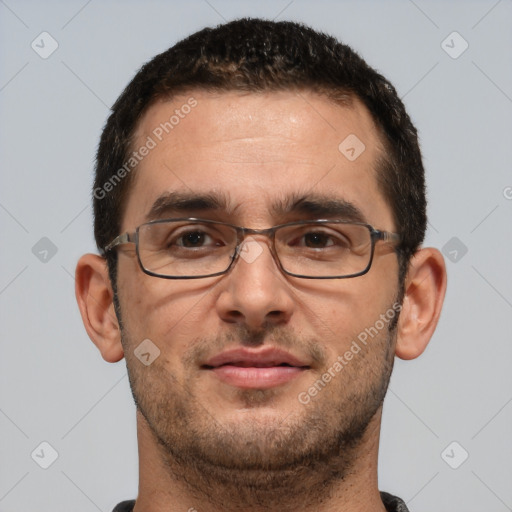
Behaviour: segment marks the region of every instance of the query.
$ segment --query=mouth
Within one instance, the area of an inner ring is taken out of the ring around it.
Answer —
[[[287,383],[296,378],[311,367],[306,362],[285,351],[271,347],[254,349],[240,348],[223,352],[209,359],[201,368],[211,373],[221,381],[229,385],[244,389],[269,389]]]

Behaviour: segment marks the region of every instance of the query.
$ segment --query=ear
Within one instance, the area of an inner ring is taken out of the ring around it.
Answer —
[[[412,257],[405,283],[405,295],[398,323],[397,338],[395,353],[399,358],[407,360],[416,358],[423,353],[431,338],[439,320],[446,289],[447,280],[445,263],[442,254],[435,248],[422,248]]]
[[[123,358],[124,354],[121,342],[121,334],[113,303],[113,292],[109,278],[107,265],[105,259],[95,254],[86,254],[79,259],[75,274],[75,289],[76,297],[85,328],[90,338],[100,351],[103,358],[108,362],[117,362]]]

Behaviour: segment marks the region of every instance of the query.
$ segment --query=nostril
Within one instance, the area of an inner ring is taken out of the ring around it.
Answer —
[[[232,310],[227,312],[227,317],[234,321],[239,320],[244,318],[244,316],[240,311],[236,310]]]

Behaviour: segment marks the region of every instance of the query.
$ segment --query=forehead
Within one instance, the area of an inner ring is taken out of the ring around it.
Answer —
[[[230,221],[243,222],[251,228],[276,222],[276,204],[289,204],[302,197],[318,197],[328,201],[332,199],[352,204],[363,213],[366,221],[382,228],[392,226],[392,213],[379,190],[376,177],[377,161],[383,150],[377,129],[367,109],[356,98],[348,106],[341,106],[316,93],[305,91],[254,93],[192,91],[167,101],[159,101],[150,107],[137,127],[133,149],[138,152],[140,158],[125,208],[123,228],[130,229],[146,220],[155,203],[167,195],[191,196],[195,194],[222,197],[224,213]]]

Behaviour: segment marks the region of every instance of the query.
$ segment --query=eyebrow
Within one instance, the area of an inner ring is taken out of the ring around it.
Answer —
[[[288,217],[293,214],[315,219],[326,218],[330,219],[335,218],[355,222],[367,223],[365,216],[359,208],[349,201],[341,198],[318,194],[304,194],[294,193],[287,197],[276,201],[270,207],[271,212],[278,217]],[[148,221],[176,215],[195,215],[199,213],[222,213],[226,215],[233,215],[238,207],[234,207],[226,194],[217,192],[213,193],[198,193],[173,191],[165,193],[156,199],[146,217]]]
[[[302,194],[295,193],[285,199],[277,202],[272,205],[272,209],[275,214],[281,216],[293,213],[316,218],[336,218],[349,221],[367,223],[367,219],[363,213],[356,205],[349,201],[341,198],[318,194]]]

